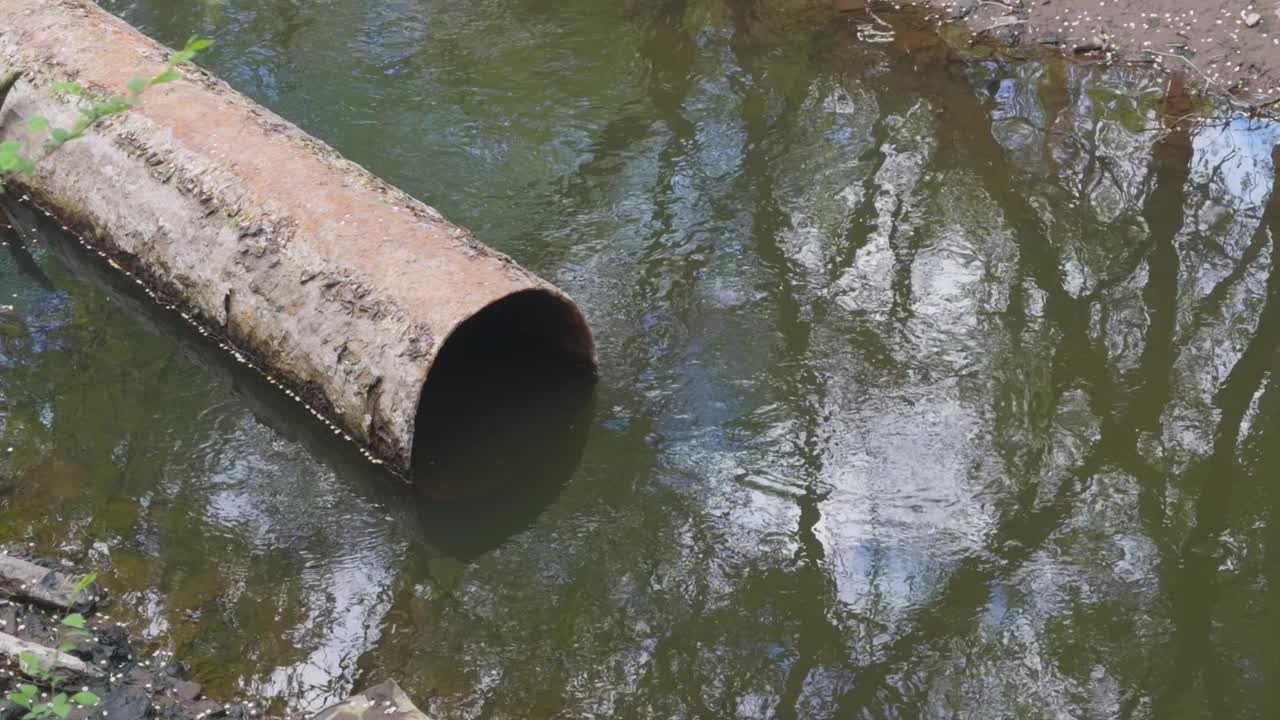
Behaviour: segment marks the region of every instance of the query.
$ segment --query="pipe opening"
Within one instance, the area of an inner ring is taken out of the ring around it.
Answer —
[[[420,398],[415,423],[412,472],[416,484],[437,499],[488,496],[531,485],[560,487],[576,466],[585,436],[595,372],[592,341],[585,321],[573,303],[549,291],[531,290],[515,293],[492,304],[459,325],[446,340],[430,370]]]

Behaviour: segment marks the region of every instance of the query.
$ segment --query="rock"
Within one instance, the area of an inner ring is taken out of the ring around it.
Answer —
[[[6,632],[12,634],[17,633],[18,619],[17,608],[11,604],[7,604],[0,608],[0,632]]]
[[[128,633],[123,627],[116,625],[109,625],[92,628],[95,640],[81,639],[71,653],[96,667],[109,666],[115,667],[123,665],[127,662],[130,654],[129,649]]]
[[[1262,17],[1259,13],[1253,12],[1243,14],[1243,22],[1250,28],[1258,26],[1262,22]]]
[[[0,597],[12,598],[67,611],[88,612],[94,606],[99,592],[96,584],[90,584],[79,596],[74,591],[79,579],[12,556],[0,555]]]
[[[1103,52],[1109,47],[1109,43],[1103,38],[1095,36],[1074,46],[1073,51],[1076,54],[1087,54]]]
[[[27,642],[46,645],[53,645],[58,631],[57,620],[49,617],[43,612],[34,610],[25,605],[7,601],[0,601],[8,604],[0,610],[0,632],[7,633]]]
[[[153,667],[157,674],[176,680],[184,678],[187,670],[184,664],[172,657],[168,657],[168,659],[161,665],[157,659]]]
[[[103,697],[97,708],[102,716],[119,720],[141,720],[147,717],[150,711],[151,699],[150,693],[143,688],[128,684],[122,684],[117,686]]]
[[[386,681],[350,698],[343,702],[320,711],[311,720],[430,720],[430,718],[417,708],[399,686],[393,681]]]
[[[153,692],[151,694],[151,707],[152,715],[156,717],[180,717],[179,704],[173,697],[158,695]]]
[[[24,708],[11,701],[0,699],[0,720],[20,720],[28,711]]]
[[[180,680],[174,684],[173,691],[178,700],[184,703],[192,703],[198,699],[201,693],[202,688],[201,684],[190,681]]]

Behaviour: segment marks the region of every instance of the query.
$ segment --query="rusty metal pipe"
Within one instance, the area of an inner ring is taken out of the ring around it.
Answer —
[[[594,374],[593,340],[582,314],[567,295],[479,242],[431,208],[391,186],[204,71],[185,65],[183,80],[149,89],[142,106],[94,127],[86,136],[40,158],[42,134],[26,131],[26,120],[40,115],[65,128],[77,117],[72,101],[51,91],[52,83],[72,79],[100,94],[119,94],[131,77],[149,77],[160,71],[169,51],[86,0],[0,0],[0,77],[22,72],[0,111],[0,137],[23,139],[38,168],[17,179],[31,200],[57,215],[89,245],[139,281],[157,298],[220,339],[231,353],[255,366],[366,450],[370,457],[403,474],[410,470],[420,400],[436,359],[450,342],[451,355],[464,355],[451,338],[464,336],[478,368],[487,367],[485,353]]]

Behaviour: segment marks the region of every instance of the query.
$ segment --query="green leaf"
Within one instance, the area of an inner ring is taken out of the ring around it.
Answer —
[[[31,172],[36,168],[33,162],[27,158],[23,157],[18,157],[18,163],[14,170],[15,172],[26,173]]]
[[[77,647],[76,643],[68,641],[65,641],[58,646],[58,651],[65,653],[69,652]]]
[[[41,662],[34,652],[28,650],[19,653],[19,663],[24,673],[34,676],[38,676],[43,674],[43,667]]]
[[[52,84],[52,88],[56,91],[62,92],[73,95],[78,95],[83,94],[84,90],[80,84],[75,82],[57,82]]]
[[[78,594],[82,592],[95,582],[97,576],[96,573],[88,573],[79,580],[73,588],[73,593]]]
[[[60,693],[53,698],[50,704],[52,710],[54,714],[61,718],[66,718],[73,708],[69,703],[65,693]]]
[[[127,81],[127,88],[132,92],[136,94],[141,92],[147,87],[147,82],[144,78],[138,77],[134,77]]]
[[[28,120],[26,124],[29,129],[33,131],[39,131],[44,130],[48,127],[49,123],[47,119],[43,117],[33,117]]]
[[[169,69],[152,78],[149,83],[152,85],[157,85],[174,81],[181,78],[181,74],[173,69]]]
[[[20,147],[18,141],[7,141],[0,143],[0,153],[16,153]]]
[[[85,619],[83,615],[79,613],[71,613],[62,620],[62,624],[71,627],[81,629],[85,628]]]
[[[191,50],[184,50],[175,53],[171,56],[168,63],[170,67],[180,65],[189,61],[195,56],[195,51]]]
[[[118,114],[126,110],[131,106],[125,98],[117,96],[112,96],[94,104],[91,108],[89,114],[94,121],[111,115]]]
[[[213,40],[205,38],[201,38],[197,36],[193,36],[188,42],[185,49],[194,52],[199,52],[211,46],[214,42]]]
[[[16,170],[18,162],[18,158],[12,154],[0,154],[0,171],[7,172]]]
[[[30,709],[32,701],[36,694],[36,688],[31,685],[21,685],[17,691],[9,693],[7,697],[11,701],[23,707]],[[30,688],[29,693],[25,688]]]
[[[92,706],[96,705],[100,702],[100,698],[94,693],[87,691],[81,691],[72,696],[71,700],[81,705]]]
[[[60,128],[52,128],[50,134],[53,142],[57,144],[65,143],[70,138],[70,134],[67,130]]]

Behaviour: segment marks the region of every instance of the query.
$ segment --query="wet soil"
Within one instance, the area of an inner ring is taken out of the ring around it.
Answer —
[[[127,626],[111,617],[107,599],[104,595],[96,607],[87,611],[86,628],[91,636],[79,640],[68,654],[104,671],[105,677],[76,680],[86,683],[81,689],[91,690],[102,699],[96,706],[76,706],[68,720],[85,720],[91,717],[104,717],[122,720],[204,720],[208,718],[226,718],[232,720],[250,720],[262,715],[262,708],[252,703],[238,702],[224,704],[204,696],[200,684],[185,679],[186,668],[172,653],[161,650],[148,657],[133,650]],[[57,647],[65,638],[61,631],[61,614],[13,600],[0,598],[0,629],[24,641],[50,647]],[[27,711],[7,698],[20,682],[30,681],[18,672],[17,666],[0,657],[0,720],[20,720]],[[29,557],[19,546],[0,546],[0,553],[26,559],[38,565],[56,570],[67,570],[57,562]]]
[[[1198,86],[1213,93],[1226,95],[1252,109],[1269,109],[1280,102],[1280,4],[1237,1],[1205,3],[1194,0],[963,0],[932,0],[926,3],[939,9],[937,20],[960,21],[978,36],[1012,47],[1054,49],[1079,58],[1146,64],[1184,73]],[[853,13],[866,6],[865,0],[834,0],[839,8]]]

